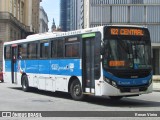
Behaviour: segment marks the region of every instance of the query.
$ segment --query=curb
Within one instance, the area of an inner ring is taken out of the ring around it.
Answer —
[[[160,92],[160,90],[158,89],[153,89],[154,92]]]
[[[160,92],[160,81],[153,81],[153,91],[158,92]]]
[[[160,82],[160,75],[153,75],[152,80],[155,82]]]

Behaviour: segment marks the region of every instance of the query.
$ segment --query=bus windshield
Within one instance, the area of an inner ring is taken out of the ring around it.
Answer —
[[[118,39],[113,38],[115,39],[104,40],[104,50],[103,61],[103,65],[104,69],[118,68],[127,69],[147,69],[151,68],[151,51],[150,42],[146,40],[138,40],[124,39],[120,39],[120,37],[116,38]]]

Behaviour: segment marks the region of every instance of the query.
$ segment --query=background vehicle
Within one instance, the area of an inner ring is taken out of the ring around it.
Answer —
[[[109,96],[113,99],[118,99],[125,96],[133,96],[152,92],[152,77],[151,54],[151,42],[149,33],[148,29],[144,27],[132,26],[102,26],[100,27],[92,28],[81,30],[67,32],[57,33],[50,33],[33,35],[29,36],[25,39],[4,43],[4,64],[3,68],[5,73],[4,80],[9,80],[13,82],[11,83],[21,84],[24,91],[28,91],[30,87],[35,87],[39,89],[50,91],[58,91],[69,92],[74,100],[82,100],[85,94],[89,95],[100,96]]]
[[[0,72],[0,81],[3,82],[4,82],[3,77],[3,72]]]
[[[0,81],[3,82],[4,82],[3,77],[3,72],[1,68],[0,71]]]

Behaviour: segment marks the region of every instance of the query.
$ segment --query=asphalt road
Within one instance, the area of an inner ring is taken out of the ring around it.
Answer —
[[[119,101],[113,101],[108,98],[91,97],[87,97],[84,101],[73,101],[69,94],[65,93],[57,92],[56,93],[38,90],[34,89],[30,92],[24,92],[21,90],[21,86],[16,85],[7,83],[0,83],[0,111],[117,111],[113,113],[115,113],[121,111],[152,111],[152,113],[159,111],[160,111],[160,92],[154,92],[150,94],[141,95],[136,97],[124,98]],[[152,118],[147,116],[146,119],[149,120],[157,120],[157,117]],[[90,115],[89,119],[95,120],[93,119],[99,119],[95,117],[92,119]],[[123,120],[128,120],[127,115],[126,116]],[[118,119],[113,116],[112,120]],[[83,117],[81,118],[78,119],[88,119]],[[68,118],[69,120],[74,119],[72,118]],[[141,118],[137,117],[136,120]],[[128,112],[124,112],[125,115]],[[55,119],[61,119],[59,117]],[[101,118],[101,119],[105,119],[106,118]],[[133,120],[135,119],[134,117]]]

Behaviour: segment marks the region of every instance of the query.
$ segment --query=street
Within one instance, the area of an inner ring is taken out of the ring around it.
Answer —
[[[87,97],[84,101],[76,101],[72,100],[69,94],[65,93],[57,92],[55,93],[44,91],[34,89],[30,92],[24,92],[21,90],[21,86],[16,85],[7,83],[0,83],[0,111],[153,111],[160,111],[160,92],[154,92],[150,94],[143,95],[136,97],[124,98],[119,101],[113,101],[108,98],[91,97]]]

